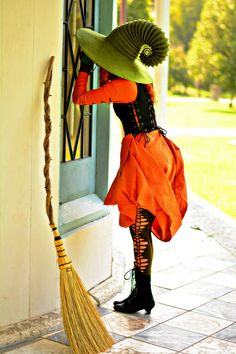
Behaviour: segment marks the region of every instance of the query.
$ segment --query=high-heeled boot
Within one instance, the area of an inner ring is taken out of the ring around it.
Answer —
[[[133,292],[136,291],[135,288],[135,265],[133,269],[131,269],[125,273],[124,278],[126,280],[130,280],[131,282],[131,290],[130,295],[126,298],[122,300],[118,301],[114,301],[113,304],[114,306],[128,301],[129,299],[133,297]],[[129,274],[131,275],[128,275]]]
[[[144,309],[148,315],[150,314],[152,309],[155,305],[155,304],[151,289],[151,276],[148,274],[142,274],[136,267],[135,272],[135,280],[136,284],[129,297],[122,302],[114,304],[114,310],[119,312],[128,313],[133,313]]]

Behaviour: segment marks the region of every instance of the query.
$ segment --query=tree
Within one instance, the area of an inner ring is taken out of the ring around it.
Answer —
[[[144,19],[153,22],[154,20],[152,13],[154,9],[154,0],[126,0],[126,15],[127,19],[125,20],[130,21],[140,19]],[[118,22],[119,24],[119,20],[121,0],[117,0],[118,12]]]
[[[169,86],[172,87],[178,84],[180,84],[184,85],[185,89],[189,86],[191,82],[188,73],[188,69],[186,57],[187,57],[182,44],[177,46],[173,46],[170,52],[169,61]]]
[[[187,53],[189,46],[189,44],[196,29],[196,25],[198,20],[199,20],[203,2],[203,0],[174,0],[170,2],[170,62],[169,81],[170,87],[178,83],[184,85],[186,89],[189,84],[192,83],[188,74],[187,60]]]
[[[229,92],[231,96],[231,107],[236,90],[236,30],[236,4],[235,0],[205,0],[205,2],[199,23],[191,44],[188,58],[191,72],[195,79],[200,75],[205,83],[209,83],[210,81],[221,86],[223,90]]]
[[[145,20],[153,21],[153,17],[151,15],[152,9],[153,11],[154,4],[153,0],[128,0],[127,3],[127,21],[130,21],[138,19],[147,19]]]
[[[173,45],[181,45],[184,47],[184,51],[187,52],[189,47],[189,44],[196,29],[196,25],[199,19],[203,4],[203,0],[175,0],[170,2],[170,40]]]

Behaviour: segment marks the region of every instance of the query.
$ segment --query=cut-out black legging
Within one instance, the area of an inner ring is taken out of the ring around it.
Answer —
[[[151,274],[151,270],[153,255],[153,247],[151,235],[151,227],[154,220],[154,215],[147,210],[139,207],[138,206],[135,223],[130,226],[130,231],[133,241],[134,253],[135,261],[135,265],[142,273],[147,274]]]

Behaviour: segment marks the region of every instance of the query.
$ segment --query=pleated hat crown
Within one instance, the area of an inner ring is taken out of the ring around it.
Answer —
[[[141,83],[147,84],[154,82],[146,67],[156,66],[162,62],[167,56],[169,47],[168,40],[165,36],[164,32],[155,24],[145,20],[134,20],[115,28],[107,37],[90,29],[83,28],[78,31],[78,37],[81,48],[94,62],[108,71],[122,78]]]
[[[120,26],[113,30],[110,35],[107,36],[107,40],[111,41],[113,45],[130,59],[134,59],[139,58],[144,65],[149,66],[156,66],[162,62],[167,55],[169,46],[168,44],[168,40],[165,36],[164,32],[155,24],[145,20],[135,20]]]

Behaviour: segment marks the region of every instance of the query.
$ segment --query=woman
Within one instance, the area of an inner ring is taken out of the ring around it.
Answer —
[[[116,177],[104,201],[105,205],[113,205],[117,204],[120,212],[120,226],[129,227],[133,241],[135,262],[133,271],[136,284],[128,298],[114,302],[114,309],[120,312],[131,313],[144,309],[149,313],[155,305],[151,289],[151,271],[153,251],[151,232],[162,241],[170,241],[180,226],[187,207],[186,190],[182,158],[179,148],[165,136],[166,131],[157,125],[153,106],[154,98],[152,80],[145,66],[155,66],[164,60],[168,51],[168,42],[160,28],[146,20],[137,20],[118,27],[107,37],[88,29],[81,29],[77,32],[82,50],[80,71],[76,82],[73,94],[73,102],[80,105],[112,102],[116,114],[120,119],[123,125],[125,135],[122,142],[120,167]],[[93,61],[101,67],[100,88],[86,92],[86,86],[89,74],[93,67]]]

